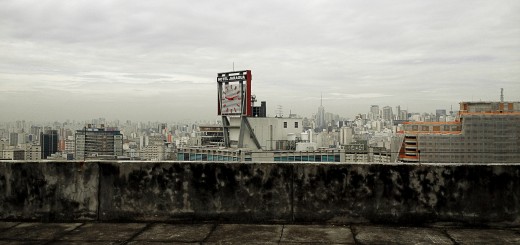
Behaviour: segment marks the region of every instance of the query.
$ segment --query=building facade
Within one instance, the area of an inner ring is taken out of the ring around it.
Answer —
[[[25,160],[25,150],[21,149],[9,149],[5,150],[5,148],[2,152],[2,154],[1,159],[14,160]]]
[[[372,120],[378,120],[380,119],[380,115],[379,106],[377,105],[371,105],[369,114],[369,118]]]
[[[383,107],[382,114],[383,120],[388,121],[392,121],[393,119],[393,114],[392,107],[388,106],[384,106],[386,107]]]
[[[95,128],[89,127],[81,130],[77,130],[75,136],[75,159],[79,160],[90,159],[113,159],[123,155],[123,136],[120,131],[114,128]]]
[[[409,122],[404,124],[404,130],[399,133],[404,137],[399,154],[399,160],[405,162],[474,163],[486,162],[507,163],[520,161],[520,102],[461,102],[458,118],[455,122]]]
[[[41,159],[46,159],[50,156],[58,151],[58,134],[57,130],[48,130],[44,133],[41,133],[40,137],[41,155]]]
[[[27,145],[25,151],[25,160],[41,160],[42,154],[42,149],[40,145]]]
[[[223,129],[222,125],[199,125],[199,130],[201,138],[201,145],[204,146],[223,146],[224,140],[223,133]]]

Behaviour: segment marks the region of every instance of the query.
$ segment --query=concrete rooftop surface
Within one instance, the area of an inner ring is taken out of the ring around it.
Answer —
[[[520,228],[516,227],[472,228],[461,226],[441,224],[424,227],[406,227],[363,224],[345,225],[287,224],[258,224],[184,223],[180,224],[172,223],[100,223],[96,222],[56,223],[8,222],[2,221],[0,225],[0,245],[5,244],[150,244],[154,245],[165,244],[520,244]]]

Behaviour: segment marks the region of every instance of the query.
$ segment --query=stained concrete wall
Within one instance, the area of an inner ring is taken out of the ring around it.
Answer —
[[[96,220],[98,211],[99,167],[97,163],[61,162],[0,162],[0,219],[21,220],[59,221],[80,220]]]
[[[501,223],[520,226],[520,164],[498,165],[494,164],[478,165],[423,164],[419,165],[389,164],[278,163],[232,163],[168,162],[0,162],[0,219],[52,220],[149,221],[214,220],[234,222],[280,222],[357,223],[361,222],[407,224],[418,224],[434,222],[461,222],[475,224]]]
[[[322,221],[343,223],[362,222],[393,223],[404,223],[409,224],[445,221],[481,224],[502,222],[519,224],[520,172],[520,165],[386,165],[382,164],[342,165],[315,164],[303,166],[296,166],[294,181],[294,216],[296,221]]]
[[[179,163],[165,162],[163,163],[145,163],[101,164],[100,215],[100,220],[189,220],[193,219],[206,220],[252,221],[283,221],[291,219],[291,199],[292,169],[290,164],[243,164],[221,163]]]

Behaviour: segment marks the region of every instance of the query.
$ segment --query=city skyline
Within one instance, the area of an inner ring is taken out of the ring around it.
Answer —
[[[0,121],[29,120],[35,121],[96,118],[140,120],[213,120],[217,118],[217,72],[252,69],[252,88],[259,101],[267,101],[268,113],[273,116],[278,105],[283,106],[284,114],[294,113],[304,116],[316,114],[322,93],[325,111],[349,117],[368,112],[370,105],[398,106],[411,112],[433,112],[437,109],[457,109],[460,101],[498,101],[503,87],[505,101],[520,101],[520,18],[517,14],[520,9],[520,3],[516,1],[489,2],[485,1],[436,1],[432,3],[408,1],[367,3],[363,1],[335,2],[261,2],[206,1],[200,2],[160,1],[146,6],[138,1],[109,1],[93,4],[88,1],[63,2],[59,1],[6,1],[0,11]]]

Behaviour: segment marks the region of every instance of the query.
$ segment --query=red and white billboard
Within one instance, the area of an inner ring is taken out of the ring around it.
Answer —
[[[239,115],[252,116],[251,85],[251,70],[245,70],[243,71],[237,71],[222,73],[218,73],[217,79],[218,89],[218,115]]]

